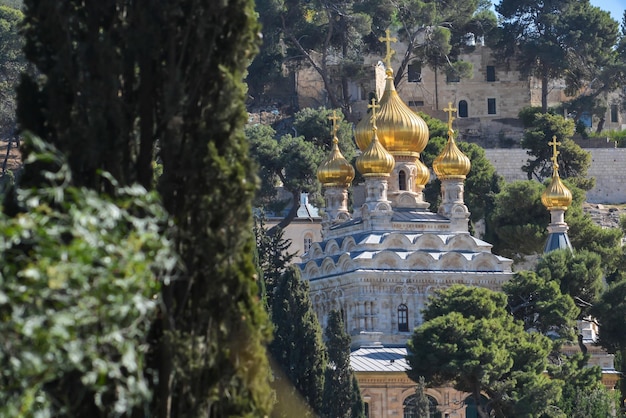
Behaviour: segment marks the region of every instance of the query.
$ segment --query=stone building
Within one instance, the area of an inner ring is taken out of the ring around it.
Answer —
[[[443,68],[436,72],[416,60],[409,64],[405,75],[396,87],[398,94],[413,111],[421,111],[435,117],[444,118],[443,107],[451,101],[457,110],[457,122],[458,138],[471,141],[479,138],[489,146],[520,141],[523,130],[518,118],[519,111],[525,106],[541,106],[541,82],[534,77],[523,77],[511,66],[506,66],[494,56],[493,51],[482,43],[472,41],[464,53],[460,54],[459,59],[471,63],[473,67],[471,77],[460,79],[447,76]],[[349,87],[353,110],[358,121],[366,114],[369,94],[376,92],[380,98],[384,87],[384,67],[377,57],[367,55],[364,59],[364,78],[349,80]],[[311,66],[301,66],[295,73],[295,87],[299,108],[328,105],[321,77]],[[604,129],[614,130],[626,129],[626,110],[620,105],[620,91],[606,95],[608,105],[605,117]],[[569,99],[565,92],[565,83],[560,80],[554,80],[549,87],[548,106],[556,106],[565,102]],[[402,57],[406,45],[398,43],[396,57]],[[400,61],[391,58],[391,65],[398,66]],[[597,120],[590,120],[591,126],[596,127]]]

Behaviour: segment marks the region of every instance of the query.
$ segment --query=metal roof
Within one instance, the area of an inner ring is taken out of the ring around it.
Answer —
[[[352,369],[356,372],[403,372],[409,369],[406,359],[407,351],[406,347],[387,347],[376,344],[377,345],[362,346],[350,354],[350,362]]]

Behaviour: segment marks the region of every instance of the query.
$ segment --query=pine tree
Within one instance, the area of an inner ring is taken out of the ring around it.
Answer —
[[[325,333],[329,362],[326,372],[324,396],[324,416],[328,418],[349,418],[362,416],[358,411],[363,409],[361,395],[354,392],[358,389],[358,384],[350,365],[350,349],[351,339],[345,328],[340,312],[334,310],[329,313],[327,326]]]
[[[302,280],[297,267],[292,266],[287,269],[275,291],[272,309],[272,318],[275,326],[274,333],[274,339],[268,348],[279,371],[275,372],[276,385],[283,389],[289,386],[281,378],[286,378],[291,385],[291,393],[284,391],[282,396],[277,399],[277,412],[274,416],[292,417],[294,410],[290,416],[281,404],[298,393],[318,416],[322,410],[324,383],[324,373],[327,361],[326,349],[323,342],[321,329],[310,300],[308,283]],[[297,411],[306,416],[312,416],[310,411]]]

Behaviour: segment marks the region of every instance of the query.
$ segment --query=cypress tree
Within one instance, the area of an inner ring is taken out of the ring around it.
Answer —
[[[425,392],[426,386],[425,380],[423,376],[419,376],[416,387],[416,416],[420,418],[429,418],[430,412],[430,403],[428,398]]]
[[[290,266],[282,277],[275,291],[272,309],[272,319],[275,327],[274,332],[274,339],[270,345],[269,349],[279,371],[275,372],[275,385],[283,388],[292,386],[291,393],[283,391],[283,396],[277,399],[277,406],[295,396],[301,396],[316,415],[320,415],[322,408],[324,385],[324,373],[327,361],[326,351],[323,342],[321,329],[310,300],[308,283],[302,280],[298,268],[294,266]],[[294,417],[292,410],[290,415],[285,415],[284,408],[280,409],[274,416]],[[307,411],[298,411],[298,413],[307,416],[313,416]],[[280,378],[285,378],[289,381],[290,385],[285,384]]]
[[[350,418],[363,416],[363,404],[358,387],[358,383],[350,366],[350,349],[351,339],[345,328],[340,312],[334,310],[329,313],[327,326],[325,332],[329,363],[326,370],[324,397],[324,416],[328,418]]]
[[[244,77],[246,68],[258,46],[258,29],[252,0],[217,2],[210,0],[176,0],[135,2],[128,0],[101,0],[96,2],[24,0],[26,55],[44,77],[25,77],[19,89],[18,115],[21,127],[37,134],[66,154],[75,184],[114,194],[116,186],[138,182],[148,188],[154,188],[152,166],[158,142],[163,169],[159,185],[163,203],[175,223],[172,234],[182,264],[176,280],[162,284],[161,315],[150,338],[154,361],[150,365],[158,376],[158,387],[150,387],[154,392],[153,417],[226,416],[266,416],[270,408],[269,370],[264,345],[269,337],[269,323],[259,301],[254,269],[251,203],[256,182],[242,128],[246,122]],[[37,185],[37,172],[26,172],[25,182]],[[107,170],[117,183],[108,182],[98,172]]]

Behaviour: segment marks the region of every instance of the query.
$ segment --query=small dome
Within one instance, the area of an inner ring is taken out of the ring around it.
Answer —
[[[379,140],[385,149],[393,155],[415,155],[423,151],[427,144],[429,137],[429,131],[426,122],[406,105],[399,96],[393,83],[393,70],[386,68],[386,86],[382,97],[379,102],[380,108],[376,120]],[[355,127],[355,137],[357,145],[363,152],[371,142],[372,120],[371,115],[364,117]]]
[[[464,179],[469,172],[471,167],[470,159],[460,151],[455,142],[453,136],[453,131],[449,128],[448,135],[448,141],[441,154],[433,161],[433,170],[440,179],[453,179],[455,178]]]
[[[563,183],[560,178],[558,172],[558,166],[555,166],[551,182],[541,196],[541,201],[548,210],[557,209],[567,210],[572,201],[572,193]]]
[[[351,164],[347,161],[339,150],[337,137],[333,137],[333,143],[331,151],[328,157],[320,166],[317,171],[317,177],[324,187],[348,187],[354,178],[355,172]]]
[[[382,145],[379,140],[376,131],[376,126],[373,129],[373,138],[365,151],[357,158],[356,163],[357,168],[364,177],[379,176],[388,176],[395,164],[395,159]]]
[[[421,187],[425,186],[429,182],[430,178],[430,171],[420,160],[416,160],[415,164],[416,166],[416,186]]]

